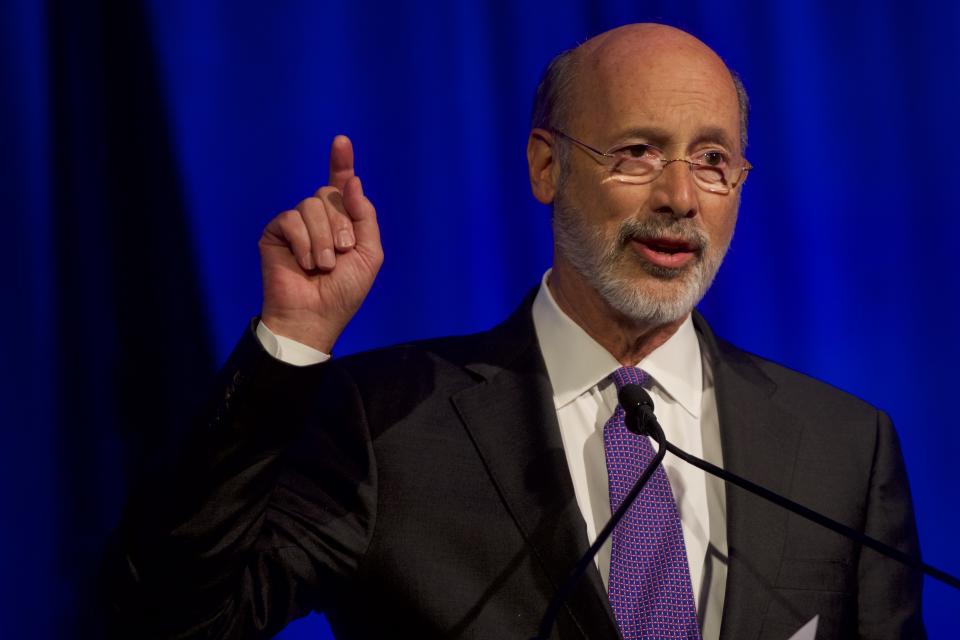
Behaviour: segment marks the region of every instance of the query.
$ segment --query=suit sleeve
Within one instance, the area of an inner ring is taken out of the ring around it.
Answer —
[[[369,542],[375,514],[375,467],[360,397],[348,376],[333,362],[298,368],[276,360],[264,352],[250,327],[221,373],[214,399],[195,426],[185,446],[163,473],[153,474],[130,502],[105,562],[109,635],[118,638],[269,638],[291,620],[331,604],[340,588],[355,573]]]
[[[859,637],[864,638],[925,638],[921,609],[922,574],[867,548],[862,548],[858,565],[859,592],[858,601]],[[897,436],[890,420],[884,413],[878,412],[876,437],[864,533],[915,557],[920,557],[919,543],[906,471]]]

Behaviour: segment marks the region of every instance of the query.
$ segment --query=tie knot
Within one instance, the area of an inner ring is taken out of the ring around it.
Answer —
[[[635,367],[621,367],[613,372],[610,377],[615,384],[618,391],[628,384],[636,384],[645,387],[650,380],[649,374],[643,370]]]

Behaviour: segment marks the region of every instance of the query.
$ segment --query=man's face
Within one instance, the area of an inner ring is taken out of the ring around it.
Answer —
[[[732,238],[739,204],[739,189],[722,196],[698,187],[686,162],[672,162],[655,181],[642,185],[621,182],[591,155],[566,141],[555,141],[569,144],[567,169],[559,180],[554,203],[554,233],[558,260],[565,260],[608,304],[634,321],[659,325],[682,319],[702,297],[713,280]],[[581,66],[571,123],[565,125],[569,134],[601,150],[637,143],[653,144],[663,150],[667,159],[691,157],[707,149],[722,149],[738,162],[741,157],[738,102],[731,76],[719,60],[694,47],[639,52],[628,46],[600,52]]]

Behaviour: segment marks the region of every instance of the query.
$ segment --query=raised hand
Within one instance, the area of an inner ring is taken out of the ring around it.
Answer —
[[[296,208],[282,212],[267,225],[259,241],[263,282],[263,306],[261,319],[274,333],[293,339],[328,353],[365,298],[383,261],[383,255],[375,209],[364,195],[360,179],[354,173],[354,157],[352,144],[346,136],[335,137],[331,146],[329,184],[298,204]]]

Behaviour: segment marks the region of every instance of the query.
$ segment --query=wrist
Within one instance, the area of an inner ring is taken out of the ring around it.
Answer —
[[[293,318],[284,315],[274,314],[264,311],[261,316],[261,322],[274,334],[303,344],[326,354],[331,353],[342,329],[336,330],[332,329],[316,319],[309,319]]]

